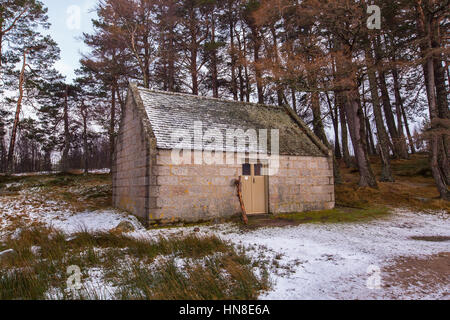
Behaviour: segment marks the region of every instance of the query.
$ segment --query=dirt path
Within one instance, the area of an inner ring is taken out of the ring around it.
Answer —
[[[400,288],[404,295],[411,296],[417,295],[422,296],[426,296],[437,295],[440,291],[441,295],[436,297],[442,299],[450,299],[450,293],[449,289],[450,279],[450,252],[441,252],[441,253],[420,257],[403,257],[397,258],[393,264],[383,268],[383,273],[387,274],[384,286],[388,292],[391,286]],[[392,294],[391,298],[395,299],[397,297]]]

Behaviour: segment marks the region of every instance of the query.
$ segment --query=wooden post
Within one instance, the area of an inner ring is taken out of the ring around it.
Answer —
[[[245,208],[242,195],[242,184],[241,177],[239,177],[236,181],[235,179],[235,183],[237,187],[238,197],[240,202],[242,213],[241,211],[241,216],[243,223],[247,225],[248,223],[248,219]]]

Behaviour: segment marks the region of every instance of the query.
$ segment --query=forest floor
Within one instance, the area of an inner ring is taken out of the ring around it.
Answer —
[[[425,155],[415,155],[409,160],[396,160],[392,162],[396,183],[379,183],[379,189],[357,187],[358,177],[354,170],[342,168],[344,183],[336,188],[336,209],[318,212],[295,213],[278,216],[251,216],[248,227],[233,221],[178,227],[162,227],[144,228],[135,217],[111,208],[111,192],[110,175],[102,173],[85,175],[66,175],[50,174],[40,175],[0,176],[0,299],[257,299],[450,299],[450,242],[449,203],[440,200],[427,166]],[[74,275],[78,267],[80,271],[81,288],[70,289],[77,279]],[[374,162],[374,170],[377,175],[380,167]]]

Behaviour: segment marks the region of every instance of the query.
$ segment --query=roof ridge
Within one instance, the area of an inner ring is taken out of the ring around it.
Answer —
[[[263,104],[251,102],[239,101],[226,99],[222,98],[218,98],[205,96],[196,95],[185,93],[166,91],[146,88],[144,87],[138,86],[135,84],[138,90],[146,91],[152,93],[157,93],[169,95],[178,96],[189,97],[202,100],[210,100],[223,102],[230,103],[241,104],[246,105],[250,105],[259,107],[274,108],[282,110],[283,108],[282,106]]]

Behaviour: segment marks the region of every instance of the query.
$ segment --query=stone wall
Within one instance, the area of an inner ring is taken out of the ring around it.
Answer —
[[[113,163],[112,175],[113,177],[113,203],[115,207],[125,210],[147,221],[148,204],[149,200],[148,194],[149,186],[149,168],[150,164],[149,153],[150,151],[148,139],[145,135],[139,111],[130,93],[128,95],[126,107],[122,116],[119,133],[116,142],[116,148]]]
[[[269,177],[269,209],[271,213],[277,213],[298,212],[316,210],[321,210],[334,208],[335,200],[334,195],[333,164],[331,158],[321,157],[281,156],[280,159],[280,167],[277,174]]]
[[[150,211],[149,220],[166,222],[189,221],[198,221],[230,216],[239,214],[241,209],[236,193],[234,182],[242,172],[242,164],[200,165],[188,164],[174,165],[171,158],[171,151],[165,150],[157,150],[156,165],[152,169],[152,174],[156,179],[156,186],[150,186],[150,196],[156,198],[156,207]],[[334,207],[334,188],[332,163],[327,157],[280,156],[280,167],[277,174],[269,177],[269,209],[272,214],[313,210],[329,209]]]

